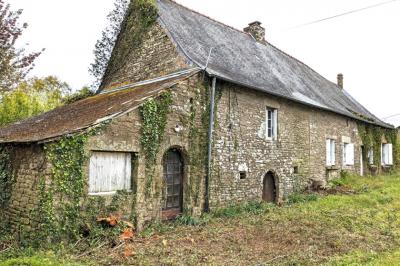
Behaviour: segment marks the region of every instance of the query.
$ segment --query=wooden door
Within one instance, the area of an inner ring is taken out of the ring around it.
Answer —
[[[276,200],[276,188],[274,175],[270,172],[265,175],[263,183],[263,200],[267,202],[275,202]]]
[[[164,161],[164,178],[165,182],[164,199],[163,217],[166,219],[172,219],[179,215],[182,211],[183,193],[183,164],[182,159],[179,152],[175,150],[171,150],[166,153]]]

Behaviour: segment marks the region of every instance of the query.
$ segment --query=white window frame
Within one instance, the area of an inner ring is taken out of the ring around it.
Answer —
[[[278,110],[275,108],[266,107],[266,130],[265,135],[267,140],[277,140],[278,130]],[[270,120],[270,113],[271,114],[271,118]],[[270,122],[271,119],[271,122],[272,123],[268,123]]]
[[[88,189],[89,195],[110,195],[114,194],[118,191],[124,190],[129,192],[132,191],[132,154],[125,152],[92,151],[91,154],[89,166],[89,187]]]
[[[334,139],[326,139],[326,166],[330,167],[336,165],[336,140]]]
[[[393,164],[393,145],[390,143],[383,143],[381,146],[381,164],[384,166],[392,166]]]
[[[348,166],[354,166],[354,162],[355,152],[354,144],[350,143],[343,143],[343,165]]]

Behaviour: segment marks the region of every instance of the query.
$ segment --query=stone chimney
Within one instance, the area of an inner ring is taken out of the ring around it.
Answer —
[[[337,84],[339,88],[343,89],[344,88],[343,77],[343,73],[342,75],[341,73],[337,75]]]
[[[244,32],[251,34],[257,42],[264,43],[264,44],[266,43],[265,36],[265,27],[264,29],[261,25],[262,23],[258,21],[257,21],[250,23],[249,26],[244,29]]]

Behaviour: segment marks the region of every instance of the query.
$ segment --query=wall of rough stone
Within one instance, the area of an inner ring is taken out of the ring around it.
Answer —
[[[146,182],[147,178],[145,168],[145,159],[141,149],[140,141],[142,120],[138,109],[116,119],[102,131],[100,135],[90,138],[87,147],[87,151],[109,151],[130,152],[138,155],[138,165],[133,175],[135,187],[131,196],[136,198],[136,205],[135,209],[139,228],[142,228],[145,223],[155,218],[160,218],[162,208],[163,170],[163,155],[171,148],[177,148],[181,153],[185,163],[184,174],[184,200],[183,205],[184,209],[196,215],[201,213],[203,205],[204,183],[204,168],[199,172],[197,168],[195,173],[192,173],[194,161],[192,157],[192,151],[200,146],[200,148],[205,147],[205,143],[192,143],[190,128],[192,118],[193,125],[200,130],[198,134],[202,134],[200,128],[202,127],[201,114],[204,110],[203,102],[200,99],[200,95],[205,93],[205,88],[198,83],[199,76],[195,76],[182,82],[171,89],[173,100],[168,117],[166,129],[159,153],[158,153],[155,170],[155,176],[152,186],[150,197],[146,197]],[[192,186],[197,183],[201,184],[198,188],[201,199],[195,202]],[[174,131],[177,126],[181,129],[179,132]],[[196,110],[196,117],[192,116],[194,110]],[[89,170],[86,166],[87,175],[89,175]],[[197,182],[196,178],[201,178],[200,182]]]
[[[188,67],[186,60],[181,56],[180,56],[174,43],[170,39],[165,30],[156,22],[142,37],[142,43],[136,47],[131,47],[128,55],[123,61],[119,62],[114,69],[109,68],[106,73],[103,79],[102,88],[106,88],[117,84],[126,83],[133,83],[135,82],[159,77]],[[121,49],[118,42],[115,49]]]
[[[217,105],[213,158],[213,171],[210,188],[211,192],[210,206],[225,206],[230,204],[248,200],[259,200],[262,196],[263,178],[268,171],[272,171],[279,181],[278,186],[278,200],[282,200],[294,191],[302,190],[311,185],[313,179],[325,183],[332,178],[339,176],[341,169],[360,173],[360,157],[361,141],[358,135],[357,122],[336,114],[320,110],[235,85],[223,82],[218,82],[217,89],[220,98]],[[278,109],[278,139],[274,141],[265,138],[266,107]],[[351,166],[344,166],[342,160],[343,153],[342,149],[343,141],[349,141],[355,144],[355,164]],[[336,166],[331,169],[326,168],[326,142],[328,138],[336,139]],[[247,169],[247,179],[239,179],[239,171]],[[298,170],[298,174],[295,173],[295,166]]]
[[[39,198],[38,189],[40,178],[46,178],[51,175],[51,171],[45,157],[42,145],[33,144],[31,145],[14,145],[10,150],[10,159],[12,163],[12,172],[14,179],[11,191],[11,197],[5,209],[5,213],[8,219],[8,222],[13,226],[23,225],[26,226],[32,226],[34,222],[32,219],[32,213],[37,207]]]

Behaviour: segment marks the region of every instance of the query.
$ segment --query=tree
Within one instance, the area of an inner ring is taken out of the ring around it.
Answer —
[[[64,103],[63,98],[68,96],[71,90],[68,85],[64,82],[59,81],[56,77],[51,76],[41,79],[37,78],[33,78],[23,82],[14,90],[3,94],[0,104],[0,125],[5,125],[27,118],[37,115],[60,106]]]
[[[108,26],[104,29],[102,33],[102,37],[98,40],[95,46],[94,53],[95,58],[89,69],[89,71],[94,78],[94,83],[92,87],[96,89],[100,86],[114,47],[121,28],[121,25],[124,19],[130,0],[115,0],[114,8],[107,17],[108,21]]]
[[[12,11],[9,4],[5,4],[4,0],[0,0],[0,92],[10,91],[16,88],[19,82],[23,80],[31,69],[33,68],[35,60],[42,52],[30,53],[27,54],[25,48],[16,48],[15,45],[18,39],[22,34],[23,30],[27,28],[28,24],[24,23],[21,25],[18,23],[22,10]]]
[[[74,103],[75,102],[86,98],[95,95],[95,93],[88,87],[83,87],[82,89],[74,93],[63,98],[63,103],[68,104]]]

